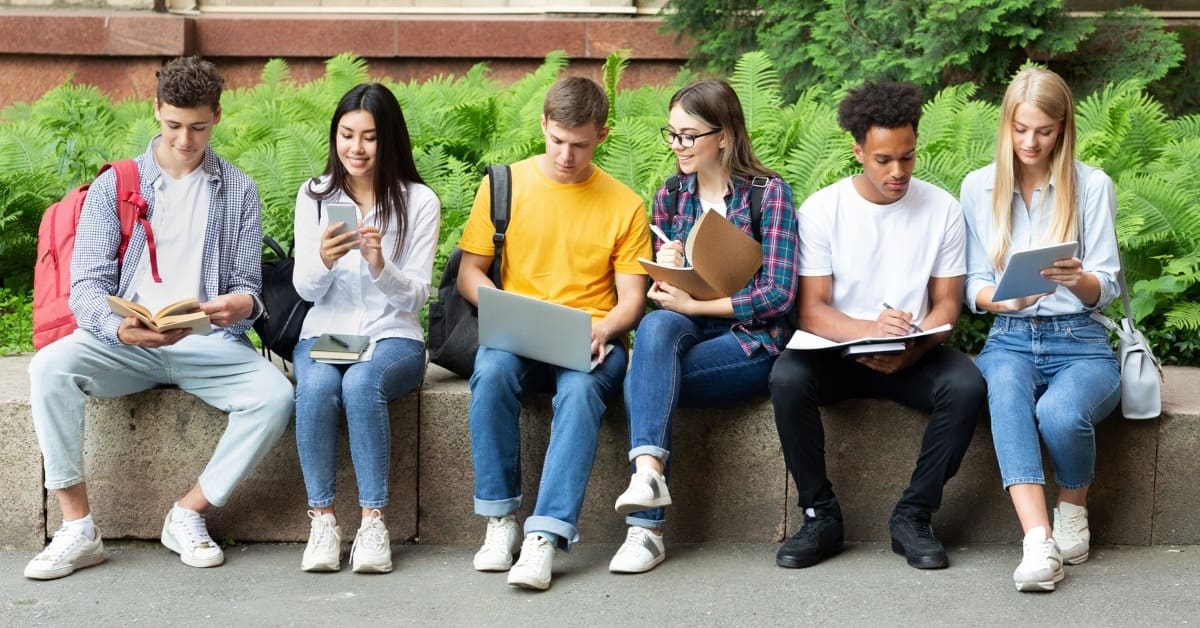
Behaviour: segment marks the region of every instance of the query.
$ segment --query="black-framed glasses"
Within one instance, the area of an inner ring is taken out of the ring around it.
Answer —
[[[673,145],[677,139],[682,148],[690,148],[694,146],[697,139],[706,136],[718,133],[723,129],[716,128],[704,133],[697,134],[679,133],[675,133],[665,126],[660,129],[662,138],[667,145]]]

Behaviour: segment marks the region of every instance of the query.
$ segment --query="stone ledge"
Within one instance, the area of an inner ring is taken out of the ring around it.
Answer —
[[[673,541],[778,541],[800,524],[793,491],[784,468],[769,402],[764,399],[737,406],[682,410],[676,419],[672,488],[676,504],[668,509],[668,529]],[[158,538],[161,514],[194,481],[224,427],[224,415],[178,390],[154,390],[117,400],[89,402],[85,450],[94,509],[102,529],[109,537]],[[1200,368],[1168,368],[1162,419],[1132,422],[1113,415],[1099,427],[1097,478],[1091,498],[1093,536],[1098,544],[1200,544],[1200,493],[1193,478],[1200,469]],[[467,417],[469,394],[466,383],[431,365],[423,389],[391,405],[393,433],[392,502],[388,510],[394,540],[416,538],[425,543],[475,545],[483,524],[472,512],[472,475]],[[848,540],[886,541],[886,518],[910,474],[926,417],[888,401],[856,400],[830,406],[825,412],[829,471],[845,510]],[[57,505],[41,487],[41,465],[29,415],[27,355],[0,359],[0,455],[7,463],[0,470],[0,549],[37,549],[58,525]],[[304,492],[292,433],[291,429],[228,503],[210,516],[214,536],[253,541],[292,541],[305,539]],[[1020,533],[1000,484],[988,426],[982,421],[960,472],[948,486],[944,505],[936,520],[940,534],[948,543],[1013,542]],[[628,433],[619,399],[613,401],[602,429],[600,446],[579,526],[584,540],[616,542],[623,536],[623,517],[613,512],[612,503],[628,481]],[[548,396],[537,396],[524,404],[522,436],[524,515],[533,507],[550,421]],[[349,459],[344,444],[339,472],[339,512],[350,514],[357,507]]]

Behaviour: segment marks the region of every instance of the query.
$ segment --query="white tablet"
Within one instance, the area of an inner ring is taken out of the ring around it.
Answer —
[[[1040,272],[1043,268],[1051,266],[1055,260],[1072,257],[1077,250],[1077,241],[1072,241],[1024,251],[1013,254],[992,297],[992,301],[1002,301],[1036,294],[1054,292],[1059,285],[1041,277]]]

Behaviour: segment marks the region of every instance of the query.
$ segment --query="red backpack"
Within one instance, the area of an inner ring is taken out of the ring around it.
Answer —
[[[77,224],[90,184],[84,184],[72,190],[61,200],[49,206],[42,217],[38,235],[37,257],[34,270],[33,325],[33,342],[35,351],[71,333],[78,327],[69,305],[71,282],[71,263],[75,240]],[[117,182],[118,216],[120,221],[121,241],[117,255],[118,269],[125,253],[136,222],[140,222],[146,234],[152,274],[155,282],[160,282],[153,236],[147,216],[147,203],[140,193],[139,173],[134,160],[105,163],[97,174],[97,178],[111,167],[115,170]]]

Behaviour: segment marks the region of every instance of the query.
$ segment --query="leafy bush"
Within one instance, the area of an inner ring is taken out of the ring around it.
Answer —
[[[1165,30],[1163,22],[1141,8],[1121,9],[1096,18],[1068,17],[1062,0],[829,0],[804,2],[789,0],[669,0],[665,28],[693,38],[692,62],[708,70],[724,74],[733,68],[742,50],[769,50],[783,78],[787,97],[794,97],[816,85],[827,91],[883,77],[914,82],[933,92],[949,85],[970,81],[978,84],[989,98],[1001,93],[1011,74],[1030,58],[1046,63],[1069,78],[1083,94],[1105,83],[1133,79],[1153,83],[1181,62],[1184,53],[1176,35]]]
[[[1117,226],[1136,313],[1158,354],[1168,363],[1200,364],[1200,287],[1200,216],[1191,199],[1200,198],[1200,116],[1173,118],[1133,80],[1106,86],[1078,104],[1080,158],[1105,169],[1117,184],[1119,208]],[[94,90],[67,84],[53,90],[35,104],[12,106],[0,115],[0,270],[6,291],[0,292],[0,341],[29,351],[28,301],[12,297],[27,294],[36,227],[44,207],[73,185],[90,178],[97,164],[142,152],[156,130],[148,102],[108,102]],[[492,80],[481,63],[462,76],[403,83],[377,78],[395,92],[404,109],[420,171],[443,202],[442,228],[435,278],[458,240],[486,164],[513,161],[542,152],[543,142],[537,122],[544,93],[568,65],[567,57],[556,52],[535,72],[508,86]],[[339,97],[353,85],[372,78],[363,59],[343,55],[327,60],[325,77],[297,84],[281,59],[266,63],[259,86],[227,92],[223,100],[223,118],[214,133],[213,147],[256,179],[263,199],[264,231],[284,242],[291,240],[295,193],[302,183],[322,170],[327,154],[328,119]],[[756,151],[767,165],[785,174],[797,200],[859,169],[851,153],[851,138],[836,125],[835,92],[814,86],[793,99],[785,97],[781,76],[767,53],[753,52],[741,56],[728,78],[742,101]],[[608,59],[601,79],[613,102],[610,137],[598,148],[595,161],[640,194],[649,205],[655,190],[674,169],[674,157],[658,136],[671,92],[692,78],[685,70],[670,85],[618,88],[627,57],[619,52]],[[997,106],[979,97],[977,85],[966,83],[940,90],[927,102],[921,124],[916,175],[956,193],[964,174],[991,161],[998,119]],[[990,319],[965,313],[951,341],[968,351],[980,350]],[[103,122],[94,127],[78,122],[89,115]]]

